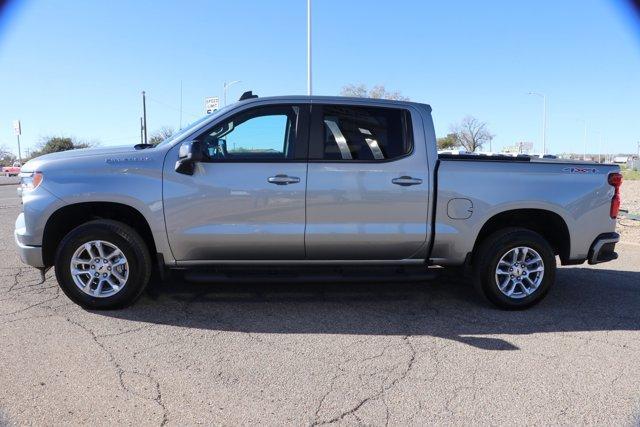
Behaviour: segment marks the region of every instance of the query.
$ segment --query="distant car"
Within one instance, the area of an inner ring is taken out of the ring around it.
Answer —
[[[21,167],[21,163],[18,162],[14,162],[12,166],[3,167],[2,169],[2,173],[8,176],[18,176],[20,173]]]
[[[613,163],[618,164],[624,164],[628,163],[629,157],[627,156],[617,156],[613,158]]]

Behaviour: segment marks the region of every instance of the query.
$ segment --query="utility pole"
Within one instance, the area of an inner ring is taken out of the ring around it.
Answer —
[[[143,123],[144,139],[143,143],[147,145],[147,127],[146,106],[146,96],[145,91],[142,91],[143,111]]]
[[[312,96],[312,29],[311,6],[311,0],[307,0],[307,91],[308,96]]]
[[[143,144],[144,142],[144,136],[143,134],[144,130],[143,119],[144,118],[140,117],[140,143]]]

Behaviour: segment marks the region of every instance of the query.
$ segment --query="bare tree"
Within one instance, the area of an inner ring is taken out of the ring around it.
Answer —
[[[11,152],[9,148],[7,146],[3,145],[1,146],[0,147],[0,166],[4,167],[5,166],[11,166],[13,163],[17,161],[17,156]]]
[[[474,152],[478,149],[482,148],[483,144],[489,143],[493,139],[494,135],[490,133],[485,122],[482,122],[471,116],[465,116],[461,122],[451,126],[451,132],[455,135],[458,145],[462,146],[466,150],[470,152]]]
[[[165,126],[154,132],[150,137],[148,143],[154,145],[156,145],[160,143],[171,136],[174,132],[175,131],[171,128]]]
[[[341,96],[359,97],[379,99],[386,99],[404,101],[408,101],[409,97],[405,97],[398,91],[387,91],[383,85],[379,85],[373,86],[369,91],[366,86],[367,85],[361,84],[356,85],[350,84],[343,87],[340,92]]]

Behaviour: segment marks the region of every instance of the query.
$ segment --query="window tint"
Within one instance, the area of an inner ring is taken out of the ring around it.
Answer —
[[[324,106],[322,116],[322,147],[319,152],[314,150],[316,154],[313,158],[325,160],[362,161],[381,161],[393,159],[409,153],[411,149],[410,132],[407,131],[408,113],[402,110],[382,108],[335,106]]]
[[[275,106],[257,108],[239,114],[207,131],[202,138],[205,144],[207,155],[210,161],[245,161],[260,160],[273,161],[291,159],[294,155],[293,149],[296,137],[300,108],[296,106]]]

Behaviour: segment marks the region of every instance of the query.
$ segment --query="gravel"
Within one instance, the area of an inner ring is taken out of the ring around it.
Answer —
[[[640,215],[640,181],[628,181],[623,182],[621,189],[621,194],[622,200],[621,209],[626,210],[635,215]],[[621,236],[621,240],[627,242],[640,243],[640,221],[625,218],[621,217],[618,221],[617,231]]]

